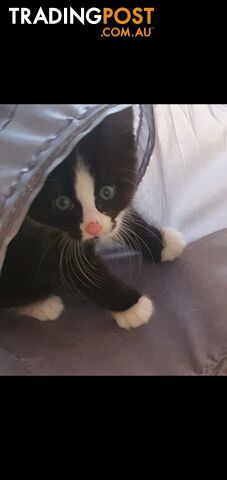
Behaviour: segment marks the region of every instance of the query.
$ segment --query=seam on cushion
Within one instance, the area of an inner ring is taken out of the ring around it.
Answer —
[[[220,354],[217,359],[210,362],[210,365],[209,365],[203,370],[202,375],[218,375],[218,371],[216,372],[215,373],[215,369],[217,369],[219,365],[226,361],[227,361],[227,351],[225,351]],[[227,372],[226,373],[227,375]]]
[[[2,350],[3,355],[5,354],[10,356],[14,362],[24,369],[26,372],[27,373],[30,375],[32,374],[31,372],[25,364],[24,366],[23,359],[19,358],[17,354],[13,351],[11,351],[8,347],[8,346],[1,345],[0,348],[1,352]],[[9,375],[14,374],[13,372],[11,373],[9,373]]]
[[[12,108],[8,114],[8,115],[4,122],[0,127],[0,133],[10,124],[14,117],[17,109],[19,105],[20,104],[14,104],[13,108]]]

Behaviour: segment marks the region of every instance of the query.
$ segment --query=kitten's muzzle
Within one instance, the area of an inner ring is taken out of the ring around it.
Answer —
[[[95,237],[99,235],[100,234],[102,230],[102,225],[97,221],[93,221],[95,222],[90,222],[86,224],[85,229],[86,233]]]

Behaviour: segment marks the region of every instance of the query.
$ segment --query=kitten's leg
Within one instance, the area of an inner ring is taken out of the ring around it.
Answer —
[[[111,312],[118,325],[122,328],[127,329],[131,327],[135,328],[148,322],[152,315],[154,309],[152,302],[148,297],[127,286],[113,275],[109,271],[100,258],[94,254],[88,259],[93,268],[93,276],[95,270],[96,280],[94,281],[92,275],[90,283],[88,275],[80,273],[81,279],[81,283],[79,287],[86,295],[89,299],[94,301],[101,306]]]
[[[60,297],[56,296],[52,296],[50,297],[24,306],[17,309],[17,314],[28,316],[37,319],[41,321],[55,320],[59,317],[62,312],[64,307]]]
[[[143,324],[147,324],[151,317],[154,310],[152,302],[147,296],[140,296],[138,301],[128,309],[120,312],[112,312],[112,316],[116,321],[119,327],[126,329],[128,329],[132,327],[135,328]]]
[[[164,247],[161,253],[161,260],[164,261],[171,261],[180,256],[182,253],[185,247],[185,241],[182,234],[178,231],[170,227],[164,227],[162,230],[162,235]]]
[[[185,247],[185,242],[181,233],[170,227],[165,227],[160,230],[153,226],[148,224],[137,212],[133,211],[124,220],[124,228],[127,235],[127,230],[132,239],[138,245],[143,257],[156,263],[163,261],[168,261],[173,260],[181,255]],[[124,236],[124,242],[126,237],[128,235]]]

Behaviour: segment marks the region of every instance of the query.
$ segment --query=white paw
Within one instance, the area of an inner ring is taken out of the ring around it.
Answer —
[[[147,323],[152,315],[154,310],[152,301],[146,296],[141,296],[138,301],[138,302],[128,309],[124,311],[120,312],[111,312],[116,321],[119,327],[126,329],[130,329],[131,327],[135,328]]]
[[[64,307],[61,299],[57,296],[53,296],[44,300],[30,304],[26,306],[20,308],[16,311],[21,315],[25,315],[37,319],[41,321],[55,320],[59,317],[62,312]]]
[[[170,227],[165,227],[163,230],[163,242],[165,246],[164,247],[162,251],[161,256],[162,261],[170,261],[180,256],[184,249],[186,245],[182,234],[176,230]]]

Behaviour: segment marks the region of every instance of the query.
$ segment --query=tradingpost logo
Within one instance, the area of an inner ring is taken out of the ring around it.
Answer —
[[[30,10],[29,8],[17,7],[10,7],[9,12],[12,24],[19,24],[23,25],[27,24],[38,25],[36,24],[55,25],[60,23],[67,24],[79,24],[86,28],[96,25],[100,27],[97,34],[104,38],[129,37],[133,38],[142,37],[146,38],[151,36],[154,29],[154,23],[153,19],[155,7],[144,7],[139,6],[130,9],[123,6],[115,9],[107,7],[102,8],[92,7],[88,9],[85,8],[75,9],[71,7],[66,7],[61,9],[57,8],[44,8],[40,7],[35,10]]]

